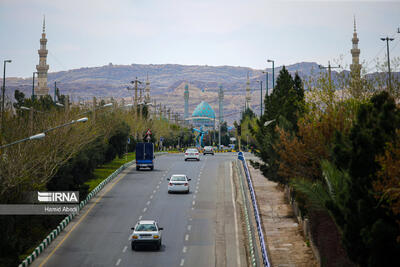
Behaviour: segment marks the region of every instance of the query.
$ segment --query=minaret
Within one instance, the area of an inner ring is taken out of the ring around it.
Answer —
[[[219,88],[218,99],[219,97],[219,114],[218,131],[218,145],[219,143],[218,149],[220,149],[221,143],[221,125],[223,121],[223,102],[224,94],[222,85],[220,85]]]
[[[148,76],[148,72],[147,74],[146,86],[145,91],[145,103],[150,103],[150,84]]]
[[[39,58],[39,65],[36,65],[37,72],[38,78],[38,85],[36,89],[35,90],[35,94],[39,96],[43,96],[48,95],[49,89],[47,85],[47,74],[49,67],[46,62],[47,58],[48,51],[46,48],[47,41],[46,37],[45,28],[45,16],[43,19],[43,28],[42,37],[40,40],[40,49],[38,50]]]
[[[355,76],[353,77],[360,77],[361,64],[360,66],[359,61],[360,49],[358,48],[358,44],[359,40],[357,36],[356,27],[356,21],[354,16],[354,31],[352,41],[352,45],[353,45],[351,50],[352,58],[352,63],[350,66],[351,73]]]
[[[246,92],[246,96],[245,109],[246,109],[250,108],[251,98],[250,82],[249,78],[249,74],[247,72]]]
[[[189,118],[189,88],[188,84],[185,85],[184,98],[184,115],[185,123],[187,123],[186,119]]]

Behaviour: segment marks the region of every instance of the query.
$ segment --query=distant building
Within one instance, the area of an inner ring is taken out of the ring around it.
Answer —
[[[202,101],[195,109],[192,114],[192,124],[197,127],[201,127],[202,126],[208,128],[214,128],[215,126],[215,113],[211,106],[206,102]]]
[[[356,30],[356,21],[354,17],[354,31],[352,41],[352,47],[351,51],[352,57],[352,63],[350,66],[350,70],[354,78],[356,77],[360,77],[361,67],[360,63],[359,62],[360,49],[358,47],[358,43],[359,41]]]
[[[38,84],[36,89],[35,87],[35,95],[39,96],[43,96],[48,95],[49,91],[49,89],[47,85],[47,75],[49,67],[46,62],[47,61],[47,57],[48,51],[46,48],[47,41],[46,37],[45,28],[45,18],[43,18],[43,28],[42,37],[40,40],[40,49],[38,50],[39,58],[39,64],[35,66],[37,70]]]

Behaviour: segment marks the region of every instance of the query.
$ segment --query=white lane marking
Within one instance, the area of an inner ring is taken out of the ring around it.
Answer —
[[[199,176],[198,182],[200,182],[201,178]]]
[[[161,184],[161,181],[158,183]]]
[[[192,201],[192,205],[194,206],[195,205],[195,201]]]
[[[139,220],[143,219],[142,218],[142,214],[140,217],[139,215]]]
[[[196,197],[196,195],[193,195],[193,199],[197,198]]]
[[[126,246],[125,246],[122,252],[125,253],[128,247]]]
[[[199,193],[198,192],[197,188],[195,191],[195,194]]]
[[[184,266],[184,259],[181,259],[180,266]]]
[[[156,192],[156,190],[153,190],[153,194],[157,193]]]
[[[143,210],[143,213],[147,211],[147,207],[146,206]]]
[[[188,247],[184,246],[182,252],[185,253],[187,252],[187,248]]]
[[[150,199],[153,199],[153,195],[152,196],[151,194]]]
[[[147,201],[146,205],[150,205],[151,202],[149,201]]]
[[[199,177],[202,173],[202,172],[201,170],[199,173]]]
[[[241,266],[240,261],[239,243],[238,234],[237,215],[236,208],[236,204],[234,198],[234,189],[233,182],[232,167],[232,163],[231,161],[229,166],[230,168],[230,177],[231,187],[232,201],[234,212],[235,233],[236,248],[237,252],[236,254],[237,256],[237,266]]]
[[[159,189],[160,187],[158,184],[156,188]]]
[[[189,225],[187,227],[188,231],[191,231],[191,227],[193,226]]]
[[[185,241],[188,241],[189,239],[189,234],[186,234],[185,237]]]
[[[198,184],[196,187],[196,190],[200,189],[199,188]]]
[[[116,266],[118,266],[120,264],[121,260],[122,259],[118,259],[117,263],[116,261]]]

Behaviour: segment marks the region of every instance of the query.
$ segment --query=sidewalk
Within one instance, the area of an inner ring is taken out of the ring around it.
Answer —
[[[302,234],[302,230],[297,222],[291,207],[285,198],[283,190],[278,187],[277,183],[267,180],[258,169],[254,169],[249,162],[248,164],[249,170],[251,175],[263,226],[270,261],[273,266],[307,267],[318,266],[311,249],[306,243]]]

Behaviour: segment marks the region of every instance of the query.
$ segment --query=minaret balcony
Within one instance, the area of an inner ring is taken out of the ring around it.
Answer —
[[[36,65],[36,68],[38,72],[44,71],[48,71],[49,67],[49,65],[45,64],[47,65]]]

